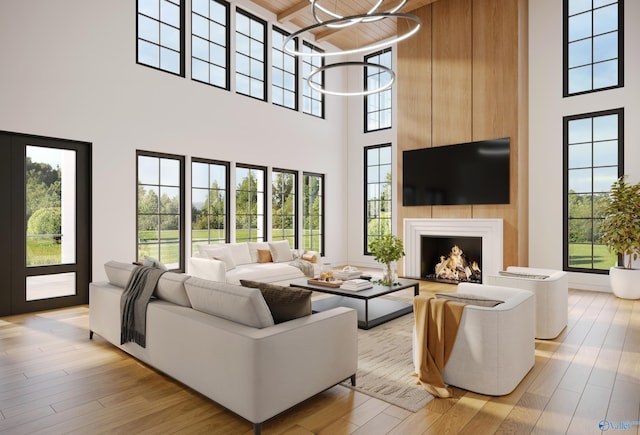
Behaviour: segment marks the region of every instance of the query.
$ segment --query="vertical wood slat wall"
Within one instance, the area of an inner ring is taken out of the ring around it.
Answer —
[[[398,45],[397,89],[398,95],[398,144],[397,148],[398,184],[398,219],[397,234],[403,235],[403,218],[502,218],[504,222],[504,265],[528,265],[528,197],[527,142],[528,132],[527,89],[527,0],[438,0],[412,12],[424,21],[419,33]],[[511,137],[510,205],[433,206],[402,207],[402,152],[406,150],[503,137]]]

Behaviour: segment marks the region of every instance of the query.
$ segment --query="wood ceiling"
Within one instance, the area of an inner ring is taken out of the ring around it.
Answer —
[[[369,23],[363,23],[339,29],[322,27],[310,31],[314,36],[316,42],[326,42],[344,50],[367,46],[398,34],[403,34],[413,28],[414,23],[404,19],[397,20],[388,18]],[[303,28],[316,23],[312,13],[310,0],[251,0],[256,4],[275,14],[279,23],[290,23],[299,28]],[[376,2],[376,0],[317,0],[318,4],[331,11],[342,16],[356,15],[368,12]],[[406,4],[397,12],[408,13],[437,0],[407,0]],[[387,12],[399,4],[400,0],[384,0],[376,12]],[[332,18],[320,12],[320,19],[325,20]],[[284,26],[290,30],[292,26]]]

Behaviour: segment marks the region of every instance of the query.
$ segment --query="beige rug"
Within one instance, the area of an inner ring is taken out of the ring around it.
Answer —
[[[434,398],[421,385],[416,384],[417,378],[412,376],[414,372],[412,357],[412,333],[414,321],[413,312],[368,330],[358,330],[358,365],[356,387],[352,387],[348,380],[343,385],[407,410],[416,412]]]

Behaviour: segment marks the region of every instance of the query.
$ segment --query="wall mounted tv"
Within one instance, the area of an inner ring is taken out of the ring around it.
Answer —
[[[510,137],[412,150],[403,151],[403,206],[438,205],[501,204],[508,204],[510,200]]]

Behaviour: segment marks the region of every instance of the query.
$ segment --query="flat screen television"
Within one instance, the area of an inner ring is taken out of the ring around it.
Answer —
[[[510,202],[510,137],[496,139],[403,151],[403,206],[440,205],[506,204]]]

